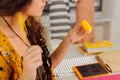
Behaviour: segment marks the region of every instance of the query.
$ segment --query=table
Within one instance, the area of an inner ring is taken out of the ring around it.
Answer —
[[[79,46],[77,45],[73,45],[72,47],[65,58],[64,59],[55,69],[54,71],[56,78],[56,80],[79,80],[78,77],[77,77],[72,69],[73,66],[81,65],[86,64],[95,63],[98,61],[95,59],[95,55],[87,56],[81,54],[77,47]]]
[[[78,48],[76,47],[80,46],[76,44],[75,46],[74,44],[66,56],[60,64],[56,67],[54,71],[56,80],[79,80],[78,77],[77,77],[72,69],[73,66],[81,65],[88,64],[97,63],[98,62],[95,57],[95,55],[85,55],[81,54]],[[116,74],[120,74],[120,72],[116,73],[109,74],[111,75]],[[116,47],[115,49],[117,49]]]

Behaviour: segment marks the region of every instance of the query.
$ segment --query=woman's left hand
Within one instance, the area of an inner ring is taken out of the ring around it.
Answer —
[[[80,25],[77,25],[71,29],[68,33],[67,36],[71,42],[72,44],[81,43],[83,38],[87,35],[87,34]]]

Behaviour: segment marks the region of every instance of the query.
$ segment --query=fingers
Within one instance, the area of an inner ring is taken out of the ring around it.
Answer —
[[[68,35],[70,39],[72,42],[73,43],[81,43],[85,41],[90,41],[90,42],[94,40],[94,34],[90,33],[92,34],[88,34],[81,26],[81,24],[77,24],[74,28],[73,26],[73,29],[69,31]]]
[[[83,39],[86,37],[87,33],[82,33],[84,34],[81,34],[78,41],[81,41],[78,43],[83,43]]]
[[[82,41],[86,41],[92,43],[94,43],[95,37],[96,36],[92,33],[93,34],[87,34],[86,37],[84,37]]]
[[[30,58],[36,55],[41,56],[40,52],[41,54],[43,52],[41,48],[38,46],[32,46],[26,50],[24,54],[24,56],[28,56],[26,57]]]
[[[79,24],[75,25],[76,26],[72,29],[77,30],[82,30],[82,28],[80,24]]]
[[[33,45],[35,46],[32,46],[26,50],[23,56],[23,61],[24,59],[25,63],[33,64],[38,66],[39,65],[39,66],[42,65],[42,52],[43,52],[41,48],[39,46]],[[37,62],[38,64],[36,64]]]
[[[81,36],[83,36],[83,37],[80,37],[84,39],[80,39],[82,40],[79,42],[84,42],[85,41],[89,42],[94,43],[95,36],[94,32],[90,33],[91,34],[86,34],[85,33],[87,32],[82,28],[80,24],[76,25],[76,27],[75,25],[76,29],[80,30],[76,33],[79,34]],[[82,35],[84,35],[85,34],[85,35],[85,36]]]
[[[34,62],[33,66],[34,64],[36,67],[37,68],[43,64],[44,63],[40,60],[36,60],[38,61]]]
[[[23,73],[27,79],[27,80],[31,80],[30,79],[32,80],[35,79],[36,75],[36,69],[43,64],[42,59],[42,52],[43,52],[41,48],[42,47],[40,47],[37,45],[32,45],[31,47],[26,50],[25,51],[23,57]]]

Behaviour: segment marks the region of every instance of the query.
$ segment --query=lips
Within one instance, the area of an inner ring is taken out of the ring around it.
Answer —
[[[42,7],[40,8],[43,9],[46,7],[44,6]]]
[[[45,8],[45,5],[42,6],[44,7],[40,7],[43,9]]]

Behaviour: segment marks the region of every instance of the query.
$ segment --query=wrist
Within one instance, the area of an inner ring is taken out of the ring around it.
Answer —
[[[22,73],[18,80],[34,80],[34,78],[27,77],[27,75],[23,73]]]
[[[67,35],[64,39],[64,41],[70,45],[73,45],[74,43],[74,42],[71,36],[69,35]]]

